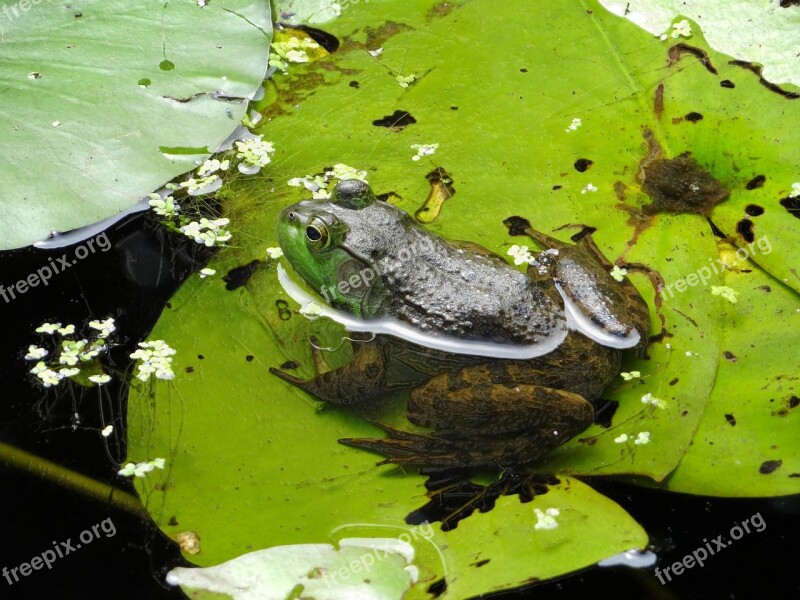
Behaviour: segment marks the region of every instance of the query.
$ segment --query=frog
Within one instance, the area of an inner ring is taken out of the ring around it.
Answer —
[[[343,366],[328,370],[316,350],[317,375],[306,380],[272,367],[271,373],[327,403],[344,406],[371,402],[399,390],[408,390],[406,416],[420,431],[407,431],[380,424],[386,435],[382,438],[344,438],[340,443],[383,455],[382,463],[430,468],[520,468],[537,463],[562,444],[588,428],[595,420],[595,406],[607,386],[620,372],[623,352],[631,350],[643,355],[651,323],[648,306],[629,278],[611,275],[615,268],[593,241],[591,227],[566,242],[534,229],[522,216],[505,220],[511,235],[525,235],[540,249],[524,271],[476,242],[451,240],[417,224],[404,210],[376,197],[366,182],[352,178],[338,182],[327,198],[303,200],[281,210],[277,222],[277,240],[289,265],[324,305],[373,331],[367,340],[352,343],[352,360]]]

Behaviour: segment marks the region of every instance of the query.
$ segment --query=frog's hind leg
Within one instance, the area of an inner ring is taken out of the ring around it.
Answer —
[[[385,366],[385,358],[379,345],[371,343],[360,343],[353,346],[353,357],[350,363],[340,368],[323,372],[308,380],[304,380],[275,368],[270,368],[271,373],[321,399],[338,404],[352,404],[369,400],[384,394],[387,389],[384,382]]]
[[[525,464],[538,460],[592,423],[595,414],[591,404],[578,394],[531,384],[507,385],[493,382],[489,369],[484,364],[464,369],[456,374],[441,374],[431,379],[426,385],[411,392],[408,411],[409,418],[414,424],[435,429],[432,433],[410,433],[384,427],[391,437],[384,439],[342,439],[342,443],[376,452],[387,457],[383,462],[431,467],[505,467]]]

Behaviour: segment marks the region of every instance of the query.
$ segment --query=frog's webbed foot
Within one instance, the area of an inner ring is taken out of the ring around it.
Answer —
[[[495,438],[467,439],[449,438],[433,434],[423,434],[406,432],[382,426],[391,437],[384,439],[354,438],[343,438],[338,441],[345,445],[371,451],[387,457],[377,464],[392,464],[418,466],[428,468],[457,468],[468,469],[484,467],[493,468],[500,468],[532,462],[542,457],[550,448],[535,447],[533,438],[527,439],[520,436],[509,439]]]
[[[310,379],[305,380],[275,368],[270,368],[270,372],[285,381],[302,389],[320,399],[338,404],[351,404],[365,401],[384,394],[386,387],[384,381],[384,357],[380,348],[375,344],[355,344],[353,350],[353,357],[350,363],[339,368],[321,373]]]
[[[407,416],[414,424],[435,429],[433,433],[410,433],[383,426],[389,435],[386,439],[342,439],[340,443],[373,451],[386,456],[384,463],[406,464],[427,467],[510,467],[534,462],[592,424],[594,414],[593,406],[578,394],[530,384],[508,385],[492,382],[490,371],[479,364],[455,374],[442,374],[433,378],[424,386],[411,392]]]
[[[405,432],[388,426],[375,423],[390,435],[385,439],[355,438],[343,438],[338,441],[345,445],[370,451],[387,457],[378,464],[394,463],[398,464],[421,465],[431,467],[458,467],[471,466],[466,456],[461,456],[458,447],[447,440],[434,435]]]

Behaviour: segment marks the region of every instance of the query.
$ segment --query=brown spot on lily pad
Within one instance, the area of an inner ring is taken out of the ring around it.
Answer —
[[[762,215],[764,212],[764,208],[760,206],[754,204],[750,204],[745,207],[745,212],[748,216],[755,217]]]
[[[386,41],[398,34],[412,29],[408,24],[391,21],[388,21],[379,27],[375,28],[367,26],[364,31],[366,32],[367,36],[366,46],[370,48],[379,48],[384,46]]]
[[[662,83],[657,86],[654,97],[654,113],[659,120],[664,110],[664,84]]]
[[[742,219],[737,223],[736,230],[746,242],[750,243],[755,240],[755,236],[753,232],[753,222],[748,219]]]
[[[695,47],[684,43],[679,43],[672,46],[668,51],[668,66],[672,66],[678,62],[684,56],[688,54],[698,59],[709,72],[716,75],[718,72],[711,62],[708,53],[700,48]]]
[[[509,235],[514,236],[526,235],[526,232],[531,226],[530,222],[525,218],[517,216],[511,216],[503,221],[503,223],[508,229]]]
[[[415,218],[418,222],[425,223],[431,223],[438,217],[441,211],[443,204],[454,195],[456,191],[452,184],[453,182],[452,178],[446,170],[440,167],[437,168],[425,175],[430,185],[430,192],[422,207],[415,212]]]
[[[439,18],[446,16],[451,13],[455,9],[459,6],[453,2],[444,1],[433,6],[428,12],[426,16],[428,20]]]
[[[720,86],[724,88],[732,89],[735,88],[735,83],[730,80],[727,79],[725,80],[720,81]]]
[[[737,363],[738,359],[733,353],[729,351],[725,351],[722,356],[727,360],[732,363]]]
[[[642,188],[653,200],[652,204],[645,206],[643,210],[648,214],[663,212],[709,214],[714,206],[729,197],[729,191],[692,157],[685,153],[673,159],[657,159],[644,166],[644,178]]]
[[[764,474],[770,474],[777,470],[782,464],[782,460],[769,460],[762,463],[759,468],[759,473]]]
[[[290,114],[310,96],[314,94],[321,87],[327,85],[324,74],[318,71],[311,71],[307,72],[299,72],[292,76],[290,85],[280,78],[268,80],[267,84],[277,96],[276,100],[266,108],[262,114],[266,120],[285,114]],[[325,61],[317,61],[317,65]]]
[[[688,121],[692,123],[696,123],[704,118],[702,114],[698,112],[692,112],[686,114],[684,118]]]
[[[766,175],[761,174],[752,178],[746,185],[746,189],[749,190],[757,189],[763,187],[766,180]]]
[[[624,202],[627,198],[627,188],[626,184],[619,180],[614,183],[613,189],[617,198],[620,202]]]
[[[728,413],[724,415],[724,416],[726,420],[731,426],[735,426],[736,424],[736,420],[733,414]]]
[[[577,171],[582,173],[586,171],[593,165],[593,161],[589,159],[583,158],[579,158],[574,162],[574,167]]]
[[[762,74],[763,67],[747,61],[739,60],[733,60],[728,62],[731,65],[740,67],[752,72],[759,77],[759,83],[770,91],[771,91],[787,99],[792,100],[800,98],[800,93],[786,90],[779,86],[765,79]]]
[[[384,127],[396,132],[402,131],[407,126],[417,123],[416,119],[407,111],[397,109],[391,115],[387,115],[380,119],[372,121],[372,125],[382,127]]]

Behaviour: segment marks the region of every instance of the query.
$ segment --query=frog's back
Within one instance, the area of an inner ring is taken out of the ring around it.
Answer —
[[[363,245],[363,251],[375,267],[386,292],[380,306],[366,307],[365,317],[394,317],[424,332],[450,335],[465,339],[530,344],[540,342],[563,325],[563,309],[526,275],[489,252],[450,242],[415,225],[407,214],[385,203],[374,219],[380,218],[383,235],[380,245],[373,240]],[[357,250],[360,241],[348,235],[352,250]]]

